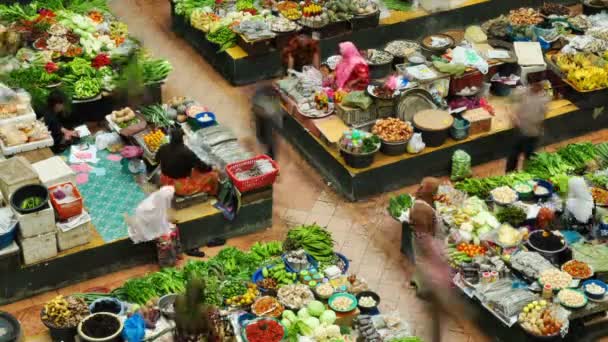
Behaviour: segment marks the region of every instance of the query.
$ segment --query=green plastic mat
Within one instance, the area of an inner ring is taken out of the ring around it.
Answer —
[[[124,217],[126,213],[133,215],[135,207],[147,196],[136,182],[132,174],[124,168],[120,161],[113,161],[106,159],[110,153],[106,150],[96,152],[99,160],[96,164],[88,164],[94,168],[105,168],[105,175],[97,175],[94,171],[89,172],[88,182],[81,184],[76,184],[84,200],[84,204],[90,215],[94,226],[106,243],[129,236]],[[69,157],[69,149],[63,156]]]

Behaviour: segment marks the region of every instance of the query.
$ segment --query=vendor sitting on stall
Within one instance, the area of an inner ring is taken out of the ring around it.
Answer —
[[[47,107],[43,114],[44,121],[48,128],[54,143],[52,150],[55,153],[60,153],[66,149],[70,145],[80,137],[76,131],[65,128],[63,122],[66,118],[65,97],[63,93],[57,90],[52,91],[47,99]]]
[[[174,186],[176,195],[181,196],[190,196],[200,193],[206,193],[214,196],[217,194],[219,181],[219,174],[210,167],[202,162],[183,142],[183,132],[180,127],[171,129],[171,142],[160,147],[156,155],[156,160],[160,163],[161,173],[160,178],[162,185],[169,185]]]
[[[567,220],[572,224],[584,225],[590,223],[593,217],[595,204],[590,190],[583,177],[571,177],[568,182],[568,193],[565,208],[565,215]]]
[[[283,63],[288,70],[293,70],[301,72],[304,66],[310,65],[316,68],[320,68],[320,56],[319,41],[311,38],[305,35],[296,35],[290,39],[287,45],[281,52],[281,56]]]
[[[341,61],[337,64],[335,72],[336,84],[336,89],[343,89],[349,91],[357,90],[360,91],[366,89],[370,81],[369,66],[352,42],[343,42],[339,44],[340,52],[342,57]]]

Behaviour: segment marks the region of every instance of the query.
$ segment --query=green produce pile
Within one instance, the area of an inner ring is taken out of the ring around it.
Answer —
[[[285,285],[289,285],[294,283],[297,278],[297,274],[287,271],[284,263],[281,263],[270,266],[272,267],[262,267],[262,274],[264,278],[271,278],[277,281],[278,284]]]
[[[549,179],[554,176],[561,174],[570,174],[576,169],[560,156],[560,154],[556,153],[542,152],[537,152],[526,164],[524,170],[535,177],[542,179]]]
[[[577,172],[583,171],[587,166],[588,163],[596,159],[597,153],[595,146],[591,143],[579,143],[575,144],[570,144],[560,149],[556,152],[560,155],[565,162],[574,167],[574,170]]]
[[[331,233],[327,230],[315,224],[312,225],[306,225],[291,229],[288,233],[283,247],[285,251],[303,249],[316,260],[321,262],[331,260],[336,256],[333,250],[334,244]]]
[[[412,6],[410,2],[399,0],[382,0],[382,2],[389,10],[406,12],[411,10],[411,6]]]
[[[253,0],[237,0],[236,3],[236,9],[239,11],[241,11],[255,8],[254,3],[256,2]]]
[[[604,173],[589,173],[585,175],[585,179],[590,182],[593,186],[601,188],[605,188],[608,184],[608,174]]]
[[[143,80],[145,84],[155,83],[164,81],[172,70],[172,66],[167,60],[161,59],[150,59],[142,62],[142,66]]]
[[[283,252],[283,243],[280,241],[271,241],[264,243],[256,242],[250,249],[251,254],[257,256],[259,260],[263,260],[270,259],[274,257],[281,256]]]
[[[518,183],[524,183],[533,179],[533,174],[518,172],[516,173],[510,173],[505,175],[480,178],[469,178],[455,184],[456,189],[463,191],[472,196],[476,196],[480,198],[488,198],[490,191],[501,186],[508,186],[512,187]]]
[[[173,122],[168,116],[167,112],[165,110],[162,105],[158,104],[147,106],[140,108],[140,112],[146,121],[158,127],[162,128],[172,126]]]
[[[43,203],[43,199],[40,197],[36,196],[32,196],[27,198],[21,202],[20,207],[22,209],[33,209],[38,207]]]
[[[451,180],[455,181],[464,179],[469,177],[472,175],[471,164],[471,158],[469,154],[462,150],[458,150],[453,153],[452,159],[452,165]]]
[[[230,298],[244,294],[247,290],[247,287],[243,281],[239,279],[233,278],[234,279],[229,279],[223,282],[221,288],[221,294],[223,298]]]
[[[213,7],[215,3],[215,0],[173,0],[175,4],[175,10],[176,14],[183,15],[189,18],[193,11],[198,8]]]
[[[391,198],[390,197],[388,210],[390,215],[395,218],[399,218],[403,212],[411,208],[413,204],[413,198],[408,194],[402,194]]]
[[[608,143],[602,143],[595,145],[595,146],[597,154],[597,158],[601,163],[603,165],[608,165]]]
[[[73,88],[73,99],[85,99],[94,97],[98,95],[101,91],[101,84],[99,80],[94,78],[86,77],[82,77],[74,83]]]
[[[591,244],[583,242],[579,242],[571,245],[570,246],[573,252],[573,259],[578,260],[584,262],[588,264],[592,267],[595,272],[608,272],[608,246],[601,244]]]
[[[525,211],[521,208],[517,206],[508,206],[502,209],[496,213],[496,217],[498,221],[504,223],[508,223],[514,227],[518,227],[525,221],[527,216]]]
[[[227,26],[221,26],[214,31],[210,32],[206,35],[207,40],[220,46],[218,53],[225,51],[225,50],[234,46],[236,42],[236,34]]]

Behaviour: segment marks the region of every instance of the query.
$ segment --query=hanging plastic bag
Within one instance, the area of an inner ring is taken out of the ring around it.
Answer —
[[[161,189],[151,194],[140,203],[136,209],[133,218],[125,214],[125,220],[127,223],[129,236],[134,243],[144,242],[154,240],[163,235],[167,235],[171,232],[172,224],[168,221],[167,210],[170,207],[175,191],[174,187],[170,186],[163,186]]]
[[[130,342],[139,342],[144,340],[145,334],[145,321],[140,313],[136,313],[127,319],[124,323],[124,328],[122,332],[122,336],[125,341]]]
[[[103,150],[109,147],[110,146],[121,143],[121,139],[119,135],[117,133],[113,132],[111,133],[101,133],[96,135],[95,142],[96,148],[99,150]]]
[[[408,141],[407,148],[407,152],[412,154],[416,154],[422,151],[426,146],[422,139],[422,134],[420,133],[414,133],[410,140]]]
[[[453,153],[452,160],[451,180],[458,181],[469,177],[472,175],[471,164],[471,158],[469,154],[462,150],[458,150]]]

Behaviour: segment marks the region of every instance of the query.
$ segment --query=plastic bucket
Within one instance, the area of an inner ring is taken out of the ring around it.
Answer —
[[[505,84],[501,82],[492,82],[491,90],[494,95],[499,96],[505,97],[510,95],[512,91],[513,87],[510,85]]]
[[[10,200],[11,205],[13,209],[22,214],[27,214],[32,213],[48,208],[49,194],[47,189],[45,186],[37,184],[29,184],[19,188],[11,195]],[[22,202],[30,197],[38,197],[42,199],[39,205],[35,207],[26,209],[22,209],[21,206]]]
[[[380,79],[384,78],[389,75],[392,71],[392,66],[393,60],[383,64],[368,64],[369,66],[370,78],[373,79]]]
[[[405,153],[407,148],[407,142],[409,141],[395,142],[389,142],[382,140],[381,142],[381,146],[380,150],[383,154],[393,156],[400,155]]]
[[[466,139],[469,135],[470,123],[468,120],[464,119],[455,119],[454,123],[450,129],[450,133],[451,137],[455,140],[461,140]],[[462,122],[462,125],[458,127],[456,125],[457,122]]]
[[[347,165],[354,168],[364,168],[368,167],[373,163],[375,154],[376,154],[377,150],[373,152],[362,154],[355,154],[345,151],[341,149],[341,153]]]
[[[422,138],[427,147],[436,147],[441,146],[445,142],[448,137],[449,133],[449,129],[445,129],[443,130],[430,131],[426,130],[420,130],[422,133]]]
[[[6,232],[2,234],[0,234],[0,249],[2,249],[8,246],[14,241],[16,236],[17,230],[18,221],[15,220],[10,229]]]

